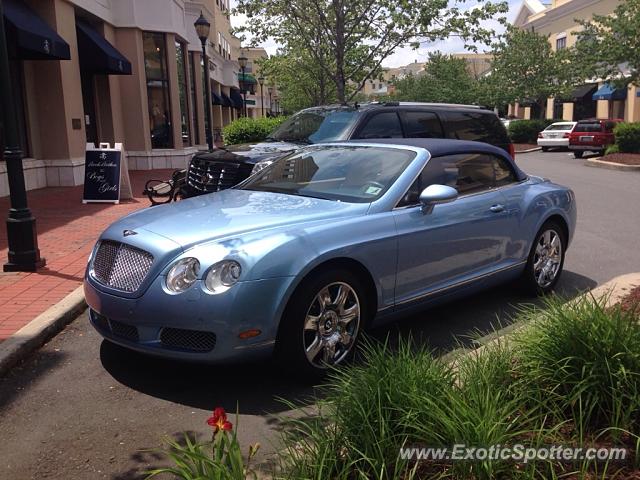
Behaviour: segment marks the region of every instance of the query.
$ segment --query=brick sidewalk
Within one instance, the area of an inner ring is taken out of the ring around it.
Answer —
[[[83,186],[47,188],[28,192],[28,203],[36,219],[40,252],[47,262],[46,267],[36,273],[2,273],[0,267],[0,341],[4,340],[81,285],[89,254],[99,234],[111,223],[128,213],[151,205],[141,193],[148,178],[169,179],[173,170],[131,171],[132,186],[135,199],[117,204],[82,204]],[[9,207],[9,198],[0,198],[0,264],[7,262],[7,241],[5,220]]]

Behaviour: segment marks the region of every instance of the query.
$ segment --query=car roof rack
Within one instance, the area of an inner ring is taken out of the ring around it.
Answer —
[[[486,108],[480,105],[468,104],[442,103],[443,102],[422,102],[400,101],[373,101],[365,104],[361,104],[363,107],[368,105],[393,106],[417,106],[436,107],[459,108],[468,108],[481,109]]]

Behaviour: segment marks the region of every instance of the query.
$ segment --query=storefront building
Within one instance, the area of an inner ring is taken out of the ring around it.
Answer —
[[[229,95],[232,89],[238,89],[237,40],[229,33],[228,0],[209,0],[198,2],[177,0],[3,0],[4,18],[9,50],[13,93],[18,113],[27,189],[55,186],[70,186],[83,184],[85,147],[88,142],[124,143],[130,169],[183,168],[196,150],[206,148],[205,126],[205,108],[212,108],[213,130],[217,131],[238,116],[239,108],[232,105],[205,105],[204,85],[208,82],[212,91]],[[202,47],[193,25],[201,13],[212,23],[207,50],[210,78],[205,79],[202,61]],[[9,195],[5,167],[0,161],[0,196]]]
[[[534,102],[524,100],[509,107],[509,114],[518,118],[538,118],[542,113],[549,119],[579,120],[592,117],[622,119],[629,122],[640,121],[640,89],[633,84],[624,89],[615,89],[604,79],[587,79],[582,85],[576,86],[573,92],[566,98],[548,98],[545,112],[536,112]],[[548,37],[554,51],[573,46],[580,37],[575,34],[583,28],[574,20],[589,20],[594,15],[611,15],[622,0],[553,0],[543,3],[539,0],[524,0],[514,22],[515,26],[524,29],[533,30]]]

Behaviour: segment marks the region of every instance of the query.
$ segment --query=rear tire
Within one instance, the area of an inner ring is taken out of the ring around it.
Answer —
[[[546,221],[536,235],[530,251],[525,270],[522,279],[525,289],[530,293],[538,296],[547,294],[553,290],[559,279],[563,269],[567,242],[564,230],[558,221],[554,220]]]
[[[302,281],[291,297],[283,315],[276,344],[276,356],[284,368],[306,376],[317,377],[322,376],[329,368],[345,364],[352,359],[362,332],[371,315],[371,304],[367,298],[365,286],[359,277],[345,268],[317,271]]]
[[[543,153],[544,152],[548,152],[550,149],[550,147],[541,147]]]
[[[584,152],[582,151],[574,151],[574,158],[579,159],[583,158]]]

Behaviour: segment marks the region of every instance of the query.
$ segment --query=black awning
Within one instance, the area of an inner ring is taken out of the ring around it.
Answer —
[[[222,105],[223,103],[221,98],[217,93],[212,91],[211,93],[212,99],[212,105]]]
[[[8,43],[9,55],[13,58],[29,60],[67,60],[71,58],[69,45],[41,18],[25,5],[22,1],[14,0],[3,0],[2,5]]]
[[[221,92],[221,94],[222,106],[227,107],[231,107],[232,105],[232,103],[228,95],[225,94],[227,93]]]
[[[589,97],[588,100],[591,100],[593,95],[597,89],[598,85],[596,84],[585,84],[574,89],[570,96],[571,101],[576,102],[582,101],[585,97]]]
[[[234,108],[238,109],[242,109],[243,105],[243,100],[242,96],[238,90],[236,89],[231,89],[230,94],[230,99]]]
[[[76,20],[76,30],[78,38],[78,46],[81,69],[100,74],[128,75],[132,75],[132,67],[130,62],[111,44],[100,34],[88,24],[80,20]]]

